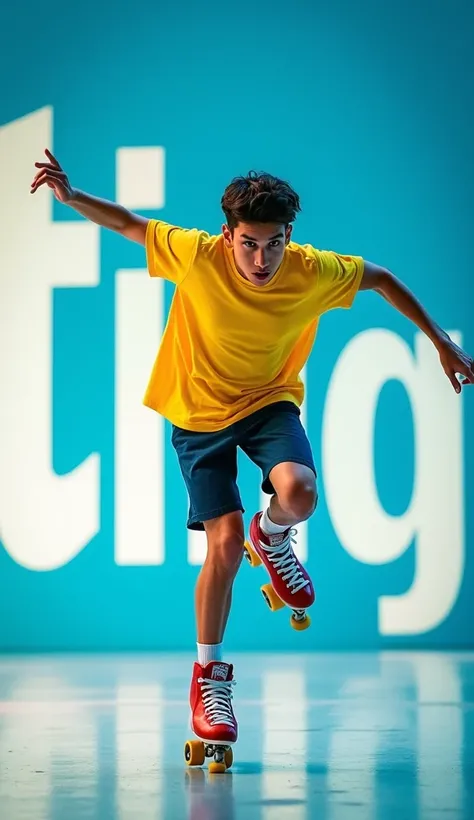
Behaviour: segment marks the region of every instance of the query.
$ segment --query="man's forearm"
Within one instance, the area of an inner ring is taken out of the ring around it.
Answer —
[[[73,196],[68,200],[67,204],[79,213],[88,219],[106,228],[120,232],[124,230],[130,221],[131,215],[127,209],[116,203],[96,197],[73,188]]]
[[[419,301],[414,295],[399,279],[388,271],[382,278],[380,284],[376,289],[389,303],[421,329],[431,340],[435,346],[446,339],[447,335],[437,323],[432,319]]]

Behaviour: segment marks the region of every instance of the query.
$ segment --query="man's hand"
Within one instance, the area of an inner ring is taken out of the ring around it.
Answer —
[[[461,393],[461,385],[474,383],[474,360],[465,352],[451,340],[447,334],[443,334],[440,338],[436,345],[439,355],[441,364],[453,387],[457,393]],[[456,373],[462,374],[463,378],[461,384],[456,377]]]
[[[45,184],[51,188],[57,200],[71,207],[83,216],[96,224],[119,233],[125,237],[140,244],[145,246],[147,227],[150,220],[132,212],[117,203],[96,197],[71,187],[68,178],[56,158],[46,148],[45,153],[49,162],[36,162],[35,166],[40,169],[36,174],[31,185],[31,193],[35,193],[38,188]]]
[[[31,185],[30,193],[35,193],[40,186],[46,184],[52,189],[55,197],[62,203],[66,204],[72,199],[74,191],[71,187],[67,176],[56,159],[47,148],[44,152],[48,158],[49,162],[36,162],[34,166],[40,169],[36,174]]]

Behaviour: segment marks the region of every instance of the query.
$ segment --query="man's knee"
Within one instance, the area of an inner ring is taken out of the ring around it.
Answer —
[[[230,516],[223,516],[221,521],[217,519],[212,522],[205,522],[208,548],[206,560],[210,561],[229,577],[234,577],[238,570],[243,557],[244,543],[244,536],[243,523],[240,515],[231,514]]]
[[[281,507],[299,521],[303,521],[309,518],[315,510],[318,499],[315,477],[308,476],[294,475],[279,489],[278,496],[278,500]]]

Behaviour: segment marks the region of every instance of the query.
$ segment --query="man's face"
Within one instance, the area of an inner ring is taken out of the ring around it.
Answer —
[[[237,269],[242,276],[255,285],[263,286],[269,282],[276,273],[282,262],[286,244],[290,241],[292,226],[285,227],[285,225],[274,223],[246,223],[240,222],[234,230],[233,235],[227,225],[222,226],[225,242],[228,247],[233,249],[234,258]]]

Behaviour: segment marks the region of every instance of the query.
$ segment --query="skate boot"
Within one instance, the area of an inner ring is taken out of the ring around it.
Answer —
[[[290,622],[293,628],[297,630],[303,630],[309,627],[310,619],[306,609],[314,603],[315,595],[311,580],[307,572],[296,556],[293,550],[294,537],[296,533],[295,529],[289,528],[282,533],[267,535],[261,530],[260,523],[262,512],[257,512],[250,523],[249,537],[245,544],[245,555],[252,567],[264,565],[270,577],[271,583],[261,586],[261,591],[268,605],[272,611],[277,611],[287,605],[292,611]]]
[[[190,691],[191,727],[198,740],[188,740],[185,745],[185,759],[188,766],[202,765],[206,758],[213,758],[209,764],[209,773],[224,773],[233,763],[232,744],[236,742],[238,733],[237,723],[232,708],[232,689],[235,684],[232,665],[219,661],[212,661],[204,667],[195,662]]]

